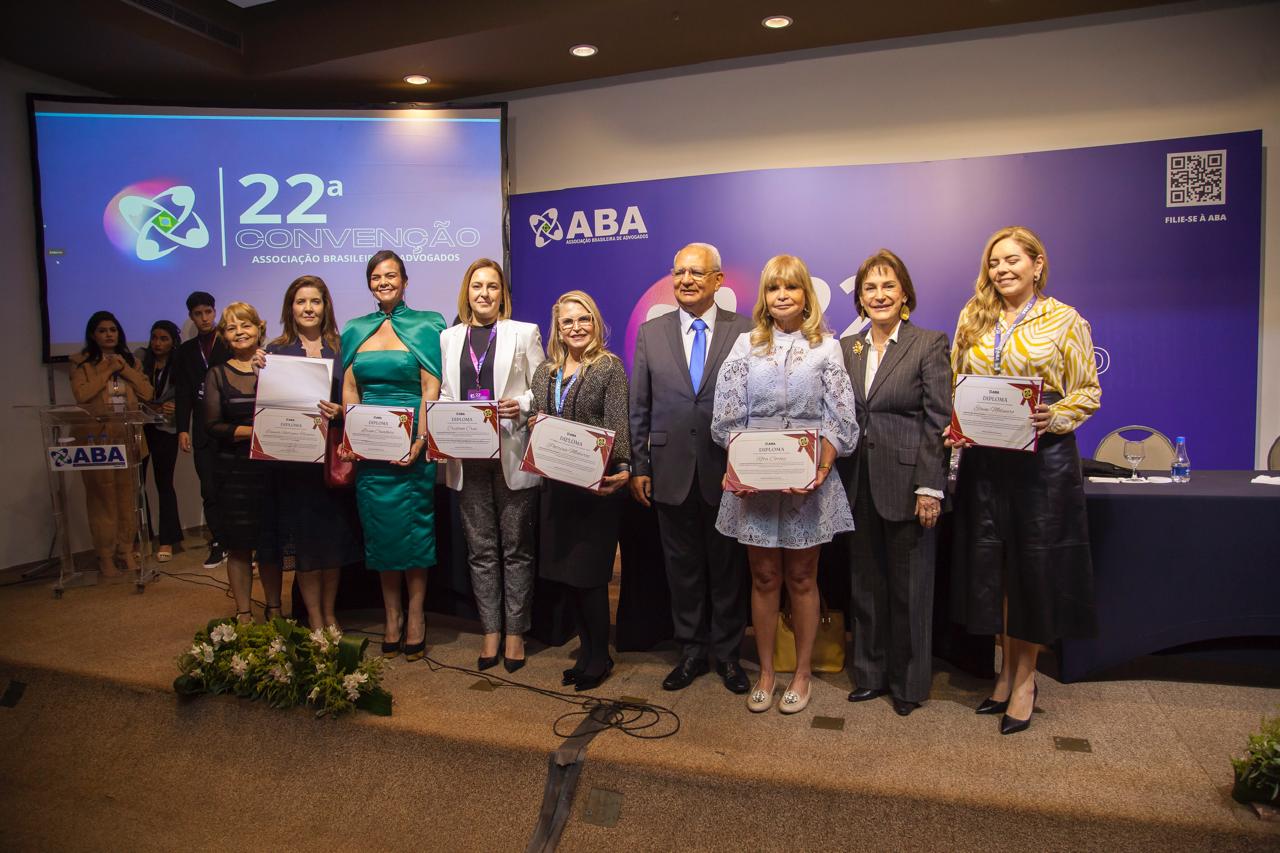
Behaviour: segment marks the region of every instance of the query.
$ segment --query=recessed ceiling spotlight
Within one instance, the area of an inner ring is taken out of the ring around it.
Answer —
[[[598,47],[588,44],[579,44],[570,48],[570,52],[574,57],[585,58],[592,57],[598,53]]]
[[[788,27],[794,23],[791,17],[783,15],[773,15],[762,19],[762,25],[767,28],[774,29],[780,29]]]
[[[430,83],[430,78],[420,74],[411,74],[404,77],[403,80],[407,83],[415,85],[424,85]]]

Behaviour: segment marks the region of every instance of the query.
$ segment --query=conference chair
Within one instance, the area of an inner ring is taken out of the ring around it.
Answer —
[[[1174,447],[1167,437],[1155,429],[1139,425],[1128,425],[1114,430],[1102,438],[1095,451],[1093,459],[1110,463],[1126,469],[1130,467],[1124,456],[1123,450],[1125,441],[1138,441],[1144,445],[1145,456],[1139,468],[1143,470],[1154,471],[1168,470],[1172,464],[1174,456]]]

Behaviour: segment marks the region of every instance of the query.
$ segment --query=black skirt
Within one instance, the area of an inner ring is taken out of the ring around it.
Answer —
[[[574,486],[545,479],[541,487],[539,545],[539,576],[577,588],[589,588],[607,585],[612,578],[618,545],[622,490],[604,497]]]
[[[302,572],[339,567],[363,561],[363,542],[356,509],[354,488],[330,489],[324,483],[323,464],[257,462],[265,468],[258,558],[261,563],[282,565],[286,553],[294,555],[294,570]]]
[[[964,449],[958,478],[954,520],[952,574],[952,616],[958,623],[974,634],[1005,634],[1002,613],[1004,595],[1008,595],[1008,635],[1021,640],[1046,644],[1059,640],[1095,637],[1097,629],[1091,557],[1080,461],[1074,434],[1044,434],[1035,453],[975,447]]]
[[[254,550],[258,547],[261,527],[261,509],[265,485],[266,468],[262,462],[249,459],[247,453],[233,453],[222,450],[216,456],[215,470],[218,517],[217,529],[213,531],[220,546],[225,549],[237,551]]]

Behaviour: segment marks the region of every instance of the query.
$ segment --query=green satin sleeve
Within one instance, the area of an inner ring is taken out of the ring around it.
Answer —
[[[400,303],[390,315],[393,328],[397,336],[414,356],[422,368],[437,378],[442,378],[440,334],[445,329],[445,319],[440,313],[432,311],[416,311]],[[381,311],[377,311],[350,320],[342,331],[341,344],[344,371],[350,367],[360,346],[380,327],[387,315]]]

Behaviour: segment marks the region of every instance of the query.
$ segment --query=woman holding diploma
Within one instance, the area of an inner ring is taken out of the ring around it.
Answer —
[[[532,387],[532,410],[607,429],[615,433],[610,457],[597,492],[544,478],[540,507],[540,575],[568,587],[581,643],[575,666],[564,671],[562,683],[582,692],[599,686],[610,674],[614,663],[607,650],[610,622],[608,592],[618,544],[620,509],[615,493],[630,480],[629,411],[627,377],[620,359],[606,349],[604,324],[593,298],[581,291],[571,291],[559,297],[552,310],[548,358],[535,371]]]
[[[262,509],[263,530],[258,549],[259,569],[269,607],[278,608],[281,600],[282,568],[285,546],[292,545],[297,583],[307,611],[308,622],[314,629],[337,624],[335,606],[341,567],[362,558],[359,528],[350,491],[326,487],[323,464],[283,462],[269,466]],[[333,382],[327,398],[315,401],[318,410],[334,430],[340,427],[333,422],[341,417],[342,381],[340,337],[329,291],[323,279],[306,274],[294,280],[286,290],[281,316],[283,334],[266,345],[265,354],[325,359],[333,363]],[[268,360],[260,359],[263,370],[270,370]]]
[[[420,459],[426,444],[424,432],[425,402],[438,399],[440,386],[440,333],[444,328],[444,318],[437,312],[412,310],[403,302],[408,280],[402,259],[393,251],[383,250],[371,256],[366,269],[366,281],[377,302],[377,311],[349,321],[340,340],[344,372],[343,401],[348,406],[361,403],[409,408],[413,411],[413,438],[407,458],[395,462],[359,461],[357,472],[356,496],[365,538],[366,565],[379,573],[386,617],[382,649],[384,656],[393,657],[402,649],[408,661],[421,660],[425,651],[425,615],[426,569],[436,563],[434,504],[435,464]],[[407,615],[403,603],[402,576],[408,591]]]
[[[906,717],[928,696],[931,684],[931,638],[935,545],[934,530],[940,514],[946,475],[941,431],[949,422],[951,378],[946,334],[918,328],[907,320],[916,305],[916,294],[906,265],[892,252],[882,249],[862,263],[855,277],[855,299],[859,315],[870,319],[870,328],[841,340],[841,347],[856,399],[861,442],[849,461],[845,481],[857,528],[851,539],[850,562],[853,645],[851,672],[856,686],[848,698],[856,703],[889,693],[895,713]]]
[[[114,315],[105,310],[93,313],[87,324],[83,351],[72,358],[71,387],[76,402],[92,415],[105,415],[138,409],[138,399],[149,399],[153,393],[152,386],[129,351],[126,337]],[[140,568],[134,552],[138,518],[136,508],[137,483],[133,469],[83,470],[88,521],[102,579],[119,578],[124,574],[116,567],[116,558],[128,572]],[[129,444],[130,438],[125,428],[103,425],[99,434],[86,437],[90,443]],[[145,457],[145,445],[137,451]]]
[[[477,666],[481,671],[497,665],[500,641],[505,631],[504,666],[511,673],[525,665],[524,633],[529,630],[534,578],[534,529],[539,478],[519,468],[528,441],[527,418],[532,406],[534,373],[545,358],[537,325],[509,320],[512,309],[510,291],[500,264],[484,257],[472,263],[464,276],[458,299],[458,315],[463,321],[440,334],[444,374],[440,399],[450,401],[496,401],[500,431],[500,459],[449,460],[444,475],[449,487],[461,491],[461,514],[471,576],[484,636]]]
[[[827,331],[807,267],[799,258],[783,254],[770,259],[762,270],[758,299],[753,312],[754,330],[739,336],[721,369],[716,387],[712,437],[719,444],[728,448],[731,431],[750,429],[814,429],[820,437],[816,477],[811,487],[768,491],[741,489],[724,494],[716,528],[747,545],[752,581],[751,606],[761,673],[747,700],[752,712],[766,711],[773,705],[774,683],[773,653],[782,584],[785,580],[792,607],[796,647],[796,672],[778,707],[783,714],[797,713],[806,707],[810,698],[811,656],[821,612],[816,577],[820,544],[830,541],[836,533],[853,529],[853,518],[837,473],[831,469],[835,458],[853,452],[858,438],[854,396],[837,341]]]
[[[253,306],[243,302],[233,302],[224,309],[217,331],[231,351],[227,361],[210,367],[205,379],[205,394],[201,403],[208,434],[219,445],[214,469],[216,495],[220,508],[218,527],[212,534],[227,553],[228,578],[236,604],[236,621],[252,623],[252,556],[259,543],[261,528],[261,508],[266,472],[263,465],[249,458],[257,389],[257,370],[253,360],[265,337],[266,325]],[[279,614],[279,578],[276,574],[273,605],[266,574],[263,578],[267,599],[266,620]]]
[[[1035,673],[1039,646],[1065,638],[1090,637],[1096,630],[1091,561],[1080,462],[1073,431],[1099,408],[1101,394],[1089,324],[1072,308],[1046,295],[1049,267],[1043,244],[1031,230],[1014,226],[995,232],[984,246],[974,293],[961,311],[951,361],[956,374],[1044,378],[1044,396],[1030,416],[1040,441],[1035,452],[975,447],[964,449],[958,478],[953,563],[954,582],[953,615],[972,633],[997,634],[1002,650],[1002,666],[990,697],[977,708],[978,714],[1002,714],[1001,734],[1012,734],[1028,728],[1036,696]]]

